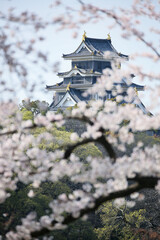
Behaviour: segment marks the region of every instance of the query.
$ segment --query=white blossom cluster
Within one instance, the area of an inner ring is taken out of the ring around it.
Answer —
[[[64,151],[58,150],[51,152],[39,149],[38,145],[43,139],[47,139],[48,142],[55,141],[54,136],[48,132],[43,133],[35,137],[31,134],[25,134],[30,130],[26,129],[27,124],[23,128],[23,122],[17,133],[6,135],[0,137],[0,157],[1,165],[0,170],[1,184],[0,189],[1,203],[8,197],[7,189],[16,190],[16,182],[20,181],[26,184],[32,183],[33,187],[28,194],[29,197],[34,197],[34,188],[38,187],[43,182],[47,180],[55,182],[67,175],[75,182],[84,184],[83,190],[77,190],[67,196],[66,194],[62,194],[57,199],[50,203],[50,207],[52,210],[52,215],[41,217],[40,221],[33,220],[32,226],[26,228],[30,222],[30,215],[24,220],[22,220],[22,225],[16,228],[17,233],[10,232],[6,235],[7,239],[21,239],[20,236],[25,234],[26,239],[31,239],[30,233],[44,227],[51,228],[51,223],[54,219],[57,223],[54,228],[59,228],[64,219],[63,212],[70,214],[75,218],[78,218],[82,209],[94,207],[94,203],[98,198],[120,190],[127,189],[128,185],[127,177],[132,178],[138,174],[144,176],[151,176],[160,177],[160,151],[158,146],[149,147],[143,148],[143,144],[139,143],[133,150],[132,154],[128,156],[124,154],[116,159],[114,164],[109,157],[104,157],[98,158],[88,157],[85,162],[81,161],[73,152],[68,159],[64,159]],[[132,105],[119,106],[116,102],[108,101],[104,102],[100,100],[94,103],[92,101],[89,106],[83,102],[78,104],[78,108],[74,109],[71,114],[72,118],[75,116],[81,118],[84,116],[92,122],[91,125],[88,121],[86,131],[80,137],[75,133],[71,134],[71,138],[72,142],[78,141],[82,141],[88,138],[95,140],[103,135],[109,143],[118,148],[134,142],[134,137],[133,133],[141,129],[146,130],[152,128],[154,123],[156,127],[159,127],[159,117],[150,117],[142,113],[139,109]],[[34,124],[45,126],[49,116],[44,117],[38,116],[38,121],[36,119]],[[50,120],[62,121],[62,117],[56,117],[54,113],[49,113]],[[121,125],[124,120],[128,120],[126,125]],[[105,179],[103,183],[97,179]],[[89,111],[91,114],[91,118],[89,118]],[[160,190],[158,183],[157,190]],[[119,203],[123,202],[120,198]],[[130,129],[134,130],[131,133]]]

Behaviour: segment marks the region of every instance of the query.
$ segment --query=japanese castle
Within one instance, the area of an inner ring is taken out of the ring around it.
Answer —
[[[121,69],[121,62],[129,59],[128,55],[121,54],[114,48],[112,44],[110,35],[105,39],[88,38],[84,32],[81,43],[77,49],[73,53],[67,54],[63,54],[63,58],[67,60],[71,60],[71,69],[66,72],[58,73],[58,76],[63,79],[61,82],[50,86],[46,86],[47,90],[55,92],[53,99],[53,101],[50,106],[50,111],[56,111],[59,109],[65,109],[72,106],[76,105],[79,101],[84,101],[88,102],[92,99],[99,99],[98,95],[84,97],[83,94],[86,90],[90,88],[96,83],[97,79],[101,76],[104,69],[107,68],[112,68],[112,62],[116,60],[118,63],[117,68]],[[122,79],[121,83],[119,83],[123,89],[123,96],[127,95],[127,91],[128,87],[133,87],[136,92],[144,90],[144,86],[138,85],[134,83],[127,85],[125,79]],[[136,104],[143,112],[147,114],[148,112],[138,97],[138,94],[135,94],[135,98],[132,103]],[[102,99],[104,100],[115,98],[113,97],[111,91],[106,91],[106,96]],[[106,51],[109,52],[109,57],[104,56]]]

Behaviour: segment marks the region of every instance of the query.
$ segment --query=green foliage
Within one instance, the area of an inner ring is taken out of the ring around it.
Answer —
[[[134,210],[129,209],[125,206],[122,206],[119,208],[113,205],[113,202],[109,202],[105,204],[99,209],[99,212],[102,224],[102,227],[100,228],[95,229],[95,232],[97,236],[97,239],[101,240],[116,239],[136,240],[140,239],[138,235],[136,235],[135,230],[135,229],[139,228],[142,223],[146,221],[145,216],[146,209]]]
[[[48,110],[48,103],[44,101],[41,102],[37,100],[35,101],[25,101],[23,100],[19,107],[20,107],[20,110],[22,114],[22,118],[24,121],[29,120],[33,120],[35,115],[39,113],[43,115],[47,115],[46,114]]]
[[[82,159],[85,159],[86,157],[90,155],[90,156],[97,157],[102,157],[102,155],[101,151],[98,149],[99,148],[92,143],[88,143],[90,144],[81,145],[80,147],[76,148],[74,152],[76,152],[74,153]]]
[[[63,114],[63,110],[60,108],[58,108],[56,113],[59,114]]]
[[[47,140],[43,140],[40,144],[39,147],[42,149],[46,149],[49,151],[53,151],[61,146],[65,147],[63,148],[65,149],[68,144],[71,144],[70,137],[71,133],[66,131],[63,128],[59,129],[55,128],[57,127],[53,127],[50,132],[54,137],[54,142],[48,143],[47,144]],[[97,146],[96,147],[93,143],[89,143],[89,144],[78,146],[74,151],[74,153],[82,159],[84,160],[86,157],[90,155],[94,157],[101,157],[102,155],[101,151],[99,150]],[[39,128],[36,128],[33,132],[33,133],[35,137],[42,133],[43,133],[47,130],[43,127]]]
[[[96,240],[96,233],[95,235],[93,227],[89,221],[83,221],[79,220],[74,223],[75,224],[71,224],[64,230],[54,231],[52,235],[54,236],[54,239],[59,240],[73,240],[77,239],[82,240]]]
[[[74,108],[71,106],[69,108],[68,106],[66,110],[70,111]]]
[[[46,115],[49,106],[47,102],[43,101],[35,100],[37,101],[30,101],[30,100],[28,101],[22,100],[22,104],[20,104],[20,108],[21,112],[23,110],[30,111],[33,115],[33,116],[39,113],[43,114],[41,115]]]
[[[65,193],[67,194],[71,193],[71,190],[69,186],[63,182],[59,181],[54,183],[48,182],[44,182],[41,186],[41,193],[47,196],[53,198],[51,199],[56,199],[61,193]]]
[[[0,219],[0,232],[3,236],[5,233],[5,231],[13,229],[17,226],[15,225],[21,224],[21,219],[31,212],[35,211],[37,214],[38,219],[40,216],[45,215],[50,212],[49,204],[53,199],[57,198],[58,195],[64,193],[68,194],[72,191],[71,190],[64,182],[58,182],[54,183],[48,182],[42,183],[40,187],[36,189],[34,189],[34,194],[35,194],[33,198],[29,198],[28,196],[28,192],[32,189],[33,189],[32,185],[25,186],[25,185],[19,183],[18,188],[15,192],[11,192],[11,195],[4,203],[0,205],[0,210],[1,214]]]
[[[33,116],[34,117],[32,112],[28,110],[23,108],[21,111],[22,115],[22,120],[24,121],[29,120],[33,120]]]
[[[138,209],[140,210],[129,211],[125,213],[125,218],[127,223],[131,225],[130,226],[134,227],[139,228],[142,222],[143,223],[145,220],[145,216],[146,210],[144,209]]]

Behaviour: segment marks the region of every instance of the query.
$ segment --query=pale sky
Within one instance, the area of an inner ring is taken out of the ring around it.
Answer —
[[[56,31],[56,25],[52,28],[48,28],[46,32],[46,40],[43,46],[44,49],[49,52],[51,62],[58,61],[61,63],[60,68],[60,72],[66,71],[70,70],[70,61],[66,61],[62,58],[62,54],[65,54],[73,52],[77,48],[81,42],[83,32],[86,31],[88,37],[99,38],[107,38],[107,34],[110,32],[111,37],[113,46],[116,48],[118,52],[129,55],[133,54],[135,52],[144,51],[148,50],[142,44],[137,42],[133,37],[129,41],[121,37],[121,32],[117,27],[111,30],[107,28],[110,23],[107,18],[102,21],[96,24],[82,24],[81,28],[78,30],[79,36],[75,40],[72,36],[73,30]],[[55,1],[47,0],[0,0],[0,9],[5,12],[9,7],[15,7],[18,12],[27,10],[32,11],[37,13],[46,19],[53,18],[63,11],[65,15],[65,13],[61,6],[58,11],[48,7]],[[133,0],[126,0],[122,1],[118,0],[97,0],[88,1],[90,0],[85,0],[84,3],[91,3],[97,5],[102,8],[107,8],[107,9],[120,7],[126,9],[130,6]],[[34,95],[40,100],[45,100],[51,103],[52,99],[52,93],[44,92],[42,93],[38,92]],[[46,75],[45,81],[46,85],[52,85],[61,80],[54,74]],[[142,67],[148,71],[153,71],[153,68],[157,68],[146,61],[138,60]],[[77,0],[68,0],[63,2],[78,10],[79,4]],[[142,26],[141,26],[148,36],[152,41],[152,36],[147,32],[147,28],[149,24],[155,24],[148,21],[143,22],[142,18]],[[158,0],[152,0],[157,4],[157,8],[159,8]],[[147,103],[147,97],[144,98],[145,103]],[[21,99],[23,99],[22,95],[17,96]],[[45,90],[45,85],[40,87]],[[135,82],[137,83],[138,79],[135,78]],[[154,70],[157,71],[157,69]]]

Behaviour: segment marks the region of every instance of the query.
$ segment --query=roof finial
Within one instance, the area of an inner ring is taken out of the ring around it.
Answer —
[[[70,87],[71,83],[69,82],[66,89],[66,92],[70,90]]]
[[[107,37],[108,35],[107,40],[111,40],[110,32],[109,34],[108,32]]]
[[[121,63],[118,63],[117,67],[119,68],[117,69],[121,69]]]
[[[136,93],[137,97],[138,95],[138,91],[136,87],[134,89]]]
[[[82,41],[85,41],[86,36],[86,32],[84,30],[84,34],[82,36]]]

